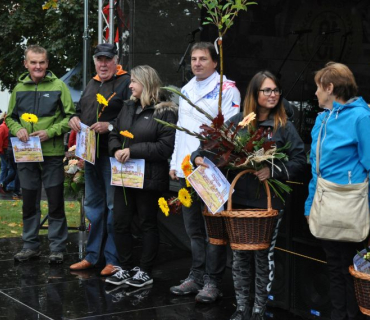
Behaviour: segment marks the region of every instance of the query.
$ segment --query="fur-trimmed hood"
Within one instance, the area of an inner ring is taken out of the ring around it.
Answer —
[[[154,106],[155,111],[154,112],[154,117],[159,116],[164,112],[168,111],[172,111],[176,116],[177,118],[178,112],[178,107],[174,102],[170,101],[163,101]]]

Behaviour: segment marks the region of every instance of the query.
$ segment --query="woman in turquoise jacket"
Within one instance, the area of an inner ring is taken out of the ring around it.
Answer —
[[[315,80],[317,87],[316,95],[320,106],[324,111],[317,116],[316,122],[311,134],[312,139],[310,159],[312,167],[312,179],[309,185],[309,195],[305,204],[305,214],[308,221],[315,192],[317,179],[316,166],[316,149],[319,133],[322,125],[320,148],[320,171],[322,178],[338,184],[352,184],[364,182],[370,170],[370,144],[368,140],[370,135],[370,109],[362,97],[355,97],[357,93],[357,86],[353,75],[347,66],[339,63],[330,62],[315,74]],[[352,277],[349,273],[348,268],[353,261],[359,243],[322,240],[322,245],[327,257],[327,262],[330,278],[330,294],[332,305],[331,320],[356,320],[364,318],[360,312],[356,302]]]

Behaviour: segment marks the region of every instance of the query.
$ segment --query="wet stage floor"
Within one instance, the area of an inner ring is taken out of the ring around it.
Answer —
[[[15,263],[12,256],[22,248],[22,242],[20,238],[14,238],[0,239],[0,319],[34,320],[39,319],[77,319],[106,320],[120,319],[129,320],[218,320],[229,319],[235,309],[235,301],[230,267],[228,268],[221,288],[224,297],[210,305],[195,303],[194,296],[177,297],[171,294],[168,289],[188,276],[190,261],[190,253],[164,243],[161,244],[156,266],[153,272],[154,284],[138,289],[126,285],[116,286],[105,283],[104,278],[99,275],[101,268],[96,268],[85,271],[73,272],[69,271],[69,265],[79,260],[83,255],[83,232],[70,233],[68,247],[68,252],[65,256],[65,261],[62,265],[50,266],[47,262],[48,252],[48,242],[46,236],[42,236],[42,256],[38,259],[22,263]],[[281,320],[303,319],[280,309],[268,307],[268,314],[269,318]],[[136,251],[140,253],[140,243],[138,242]]]

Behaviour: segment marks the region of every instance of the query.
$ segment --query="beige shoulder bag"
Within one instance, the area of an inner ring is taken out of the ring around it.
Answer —
[[[355,242],[360,242],[364,240],[369,233],[370,225],[368,191],[368,176],[364,183],[342,185],[331,182],[322,178],[319,170],[320,156],[320,143],[323,124],[321,125],[316,150],[316,162],[317,182],[316,189],[309,217],[309,227],[312,234],[317,238],[327,240]]]

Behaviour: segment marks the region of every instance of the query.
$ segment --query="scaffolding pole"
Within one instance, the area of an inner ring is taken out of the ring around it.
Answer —
[[[83,87],[82,89],[84,90],[87,84],[88,70],[89,70],[88,66],[89,60],[88,54],[89,56],[89,41],[90,39],[88,21],[88,12],[89,14],[88,7],[88,0],[84,0],[84,22],[83,43]]]

